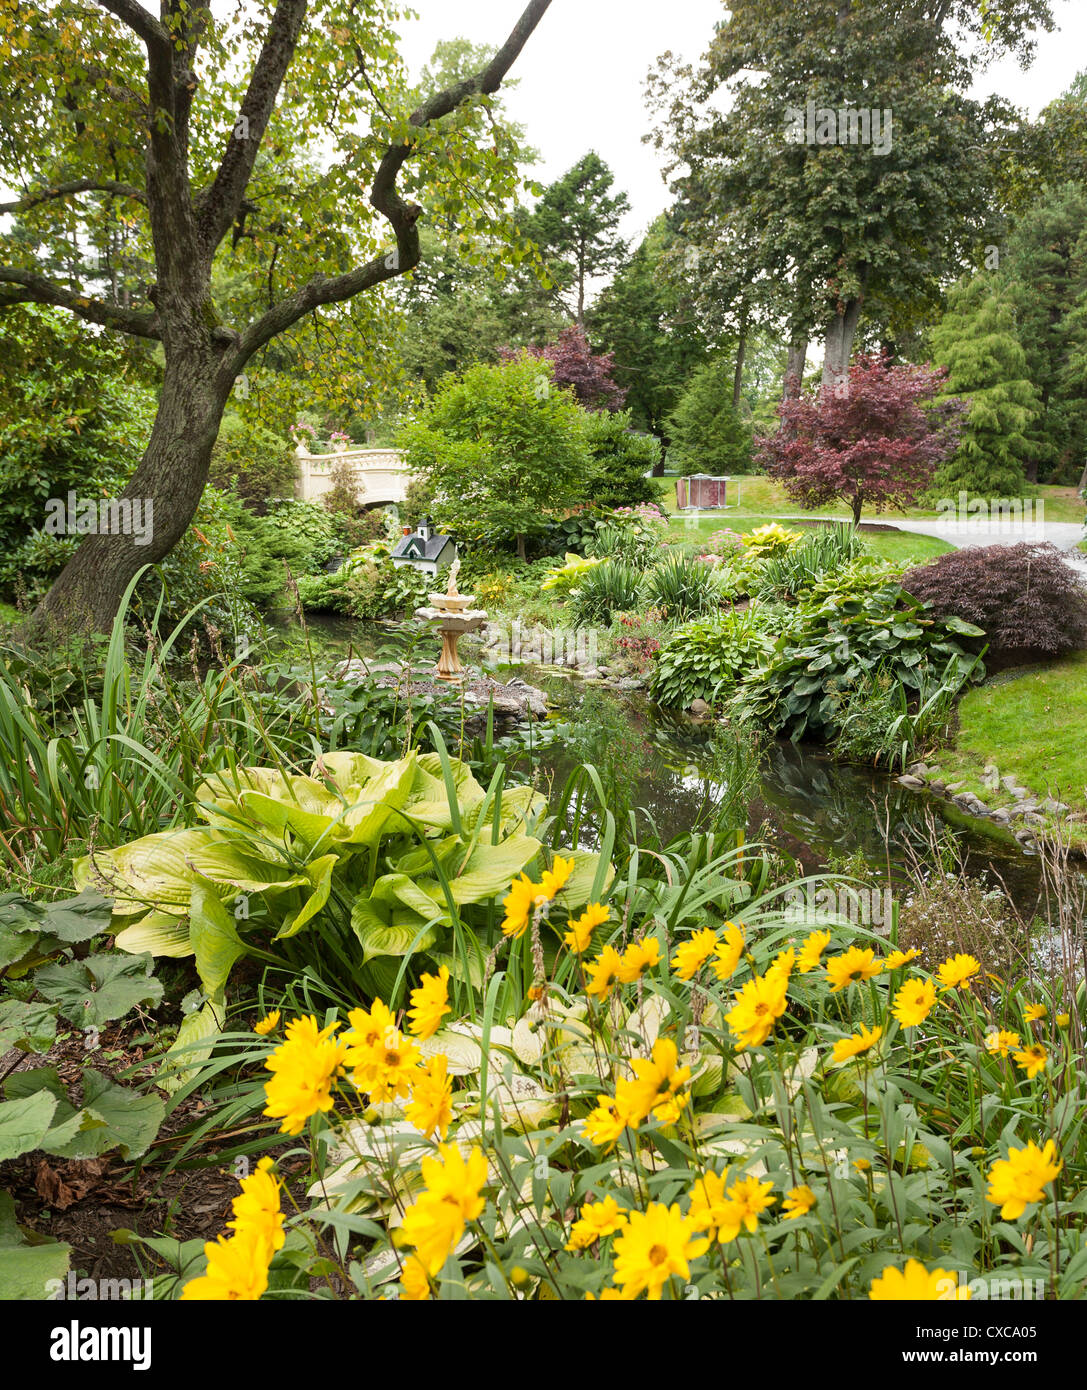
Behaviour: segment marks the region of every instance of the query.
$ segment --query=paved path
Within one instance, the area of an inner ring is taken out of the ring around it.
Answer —
[[[885,523],[903,531],[939,538],[957,548],[1016,544],[1026,541],[1051,543],[1064,552],[1066,560],[1087,579],[1087,553],[1078,549],[1079,542],[1085,538],[1084,525],[1077,523],[1035,523],[1007,518],[982,521],[978,519],[959,521],[938,518],[930,520],[912,519],[905,521],[889,521]]]
[[[1011,545],[1026,541],[1049,542],[1065,553],[1067,561],[1087,580],[1087,553],[1079,550],[1078,545],[1086,536],[1084,524],[1061,522],[1036,522],[1006,517],[984,520],[974,518],[959,522],[944,518],[901,520],[878,516],[862,519],[889,526],[902,531],[938,538],[957,548],[998,545]],[[781,522],[841,521],[842,517],[826,517],[810,513],[797,516],[781,516],[775,519]],[[700,511],[674,514],[678,521],[685,516],[721,518],[722,525],[727,525],[731,512]],[[737,523],[744,518],[736,516]]]

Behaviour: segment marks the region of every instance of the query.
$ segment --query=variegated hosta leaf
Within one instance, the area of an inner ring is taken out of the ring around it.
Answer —
[[[401,905],[410,909],[420,917],[422,923],[437,920],[447,926],[451,924],[451,917],[440,887],[435,880],[427,878],[413,879],[404,873],[385,874],[375,881],[370,896],[371,902],[392,905]]]
[[[546,797],[530,785],[503,787],[500,804],[496,809],[495,798],[486,803],[486,815],[482,825],[493,825],[497,808],[499,813],[499,824],[502,831],[524,828],[526,832],[531,833],[547,805]],[[480,824],[480,819],[483,815],[485,803],[482,801],[461,815],[466,831],[474,832]]]
[[[424,919],[406,909],[394,911],[389,919],[383,918],[376,909],[382,909],[384,905],[371,903],[367,900],[358,900],[352,910],[352,927],[363,950],[364,963],[376,957],[402,957],[428,950],[438,940],[438,931],[432,926],[427,926]]]
[[[114,900],[113,913],[114,917],[140,914],[151,908],[174,907],[180,912],[187,911],[193,878],[188,857],[198,849],[205,849],[221,839],[221,833],[209,827],[197,827],[192,829],[157,832],[113,849],[96,851],[94,855],[78,860],[74,866],[74,877],[78,887],[92,886]]]
[[[540,1066],[546,1056],[561,1067],[566,1067],[566,1054],[574,1047],[591,1047],[591,1031],[586,1021],[587,1009],[585,1005],[575,1005],[572,1009],[552,1008],[542,1021],[535,1021],[527,1015],[515,1024],[512,1035],[513,1050],[520,1061],[527,1066]]]
[[[114,944],[118,949],[135,954],[150,953],[156,956],[180,958],[192,955],[194,951],[190,936],[187,912],[183,915],[162,911],[152,911],[130,926],[125,927],[116,934]]]
[[[224,997],[226,983],[234,962],[247,951],[245,944],[238,935],[233,918],[209,884],[197,882],[193,885],[190,901],[190,940],[194,950],[198,975],[209,1000],[221,1002]]]
[[[489,1086],[487,1096],[487,1108],[489,1114],[497,1102],[503,1124],[510,1129],[526,1132],[545,1126],[557,1119],[561,1108],[559,1100],[532,1077],[513,1071],[509,1075]]]
[[[483,1057],[482,1041],[483,1031],[481,1026],[467,1021],[458,1021],[447,1026],[427,1039],[420,1039],[417,1044],[425,1060],[443,1053],[448,1059],[448,1074],[452,1076],[469,1075],[480,1071]],[[508,1027],[496,1025],[490,1029],[488,1041],[489,1053],[513,1053],[513,1033]]]
[[[344,797],[349,803],[341,821],[347,832],[343,842],[353,846],[374,846],[383,833],[399,834],[403,832],[407,823],[397,812],[407,802],[416,771],[416,756],[413,752],[403,759],[381,765],[381,770],[358,788],[357,794]]]
[[[456,876],[450,880],[451,895],[458,904],[477,903],[508,893],[510,884],[538,854],[541,846],[539,841],[529,836],[518,833],[508,837],[496,846],[485,840],[475,845],[467,862]]]
[[[215,1040],[223,1025],[223,1006],[217,1007],[209,1001],[201,1009],[186,1016],[183,1020],[176,1039],[168,1052],[165,1065],[170,1071],[165,1070],[156,1084],[171,1094],[186,1084],[209,1057]],[[179,1065],[182,1069],[178,1071],[173,1069]]]

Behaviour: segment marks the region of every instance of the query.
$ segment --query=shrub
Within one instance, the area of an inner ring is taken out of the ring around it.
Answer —
[[[378,543],[365,549],[364,557],[352,563],[344,582],[346,612],[358,619],[375,619],[387,617],[410,617],[416,609],[426,604],[429,593],[436,585],[445,588],[440,576],[436,579],[410,566],[395,566],[387,559],[387,548]]]
[[[571,609],[576,625],[600,623],[610,627],[614,613],[626,612],[636,607],[640,596],[643,572],[623,559],[609,559],[588,571],[581,585],[571,596]]]
[[[641,677],[647,674],[651,669],[667,630],[662,615],[658,610],[651,609],[643,613],[621,613],[615,615],[610,663],[612,669],[626,675]]]
[[[858,557],[863,549],[863,543],[854,528],[844,522],[808,535],[798,544],[780,553],[774,552],[761,567],[752,584],[751,591],[756,597],[788,601],[796,598],[820,579],[838,570]]]
[[[573,553],[566,553],[564,566],[551,566],[541,586],[542,591],[553,591],[557,597],[565,597],[580,584],[589,570],[605,561],[600,558],[583,557]]]
[[[697,698],[713,704],[732,693],[743,674],[767,659],[774,647],[765,625],[773,621],[771,609],[748,609],[742,612],[734,611],[688,623],[673,633],[661,648],[649,685],[649,693],[654,700],[665,706],[684,708]]]
[[[837,598],[791,610],[791,626],[777,639],[773,654],[761,668],[748,672],[735,695],[736,714],[776,732],[788,732],[795,741],[807,736],[830,738],[839,728],[843,695],[884,669],[915,701],[921,692],[951,679],[958,685],[984,672],[976,658],[966,653],[955,637],[981,635],[979,629],[956,618],[936,619],[890,579],[880,587],[846,599]]]
[[[654,437],[631,432],[630,415],[604,412],[590,416],[586,423],[586,435],[595,470],[592,489],[593,498],[597,505],[610,508],[652,502],[657,496],[651,475],[660,462],[661,450],[659,442]]]
[[[1024,543],[1008,546],[974,547],[951,552],[924,566],[912,569],[903,576],[902,586],[940,616],[955,615],[985,630],[991,658],[1033,652],[1052,656],[1082,648],[1087,642],[1087,592],[1072,568],[1053,544]]]
[[[800,543],[804,538],[803,533],[785,528],[776,522],[763,525],[743,535],[742,539],[749,552],[760,557],[783,552]]]
[[[649,572],[644,581],[643,596],[649,606],[661,610],[670,622],[681,622],[710,613],[720,607],[722,591],[713,567],[696,558],[680,554],[668,557]]]
[[[732,406],[732,365],[721,357],[705,363],[697,370],[679,401],[669,423],[674,451],[681,461],[684,471],[722,475],[752,472],[752,433]]]
[[[212,453],[207,483],[221,491],[233,491],[258,514],[262,514],[272,500],[293,497],[297,470],[294,454],[288,442],[269,430],[232,415],[225,415]]]
[[[660,529],[655,525],[622,519],[601,526],[589,543],[589,551],[593,556],[621,560],[633,566],[644,568],[648,567],[661,550],[663,538]]]

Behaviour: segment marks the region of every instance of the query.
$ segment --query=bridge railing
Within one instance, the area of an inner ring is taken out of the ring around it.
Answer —
[[[385,502],[402,502],[405,497],[410,474],[399,451],[392,449],[351,449],[325,454],[312,454],[300,444],[295,451],[297,465],[296,498],[306,501],[318,501],[330,489],[333,465],[342,460],[347,463],[353,476],[360,505],[373,505]]]

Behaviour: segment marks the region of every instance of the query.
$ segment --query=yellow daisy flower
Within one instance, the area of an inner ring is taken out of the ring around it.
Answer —
[[[409,1011],[410,1029],[413,1034],[422,1039],[430,1038],[438,1029],[445,1014],[452,1012],[448,997],[448,984],[450,973],[447,966],[441,965],[438,976],[423,973],[420,986],[412,991],[410,997],[412,1007]]]
[[[565,859],[561,856],[556,855],[551,868],[544,871],[541,877],[540,894],[549,900],[553,900],[568,882],[575,869],[575,862],[573,858]]]
[[[639,979],[645,970],[656,966],[660,960],[660,942],[656,936],[647,936],[640,942],[630,944],[623,953],[618,976],[620,983],[632,983]]]
[[[937,970],[937,975],[942,986],[946,989],[969,986],[980,972],[981,966],[974,956],[959,952],[941,964]]]
[[[903,1028],[917,1027],[924,1022],[936,1002],[936,987],[932,980],[911,979],[906,981],[894,995],[892,1011],[893,1016]]]
[[[564,944],[578,954],[584,953],[590,946],[594,929],[608,920],[610,913],[606,906],[596,903],[590,903],[579,917],[568,922],[568,930],[563,937]]]
[[[746,982],[734,997],[733,1006],[726,1018],[730,1028],[739,1040],[741,1050],[762,1045],[770,1035],[776,1021],[786,1010],[787,977],[767,971],[767,974]]]
[[[635,1297],[644,1290],[651,1301],[661,1300],[664,1287],[673,1276],[687,1282],[690,1278],[690,1261],[705,1253],[709,1246],[709,1239],[699,1236],[692,1220],[684,1217],[678,1204],[666,1205],[651,1202],[645,1213],[631,1211],[627,1225],[615,1241],[614,1281],[627,1297]]]
[[[587,994],[603,1000],[607,998],[614,984],[619,980],[623,962],[617,951],[609,945],[604,947],[597,958],[589,966],[590,979],[585,988]]]
[[[786,1219],[796,1219],[806,1214],[816,1205],[817,1199],[812,1189],[806,1185],[800,1185],[789,1190],[783,1203],[783,1209]]]
[[[1007,1057],[1011,1048],[1018,1048],[1022,1042],[1019,1033],[1002,1029],[988,1034],[984,1039],[986,1048],[990,1055],[996,1056]]]
[[[584,1249],[622,1229],[628,1222],[628,1212],[619,1206],[615,1198],[609,1195],[599,1202],[584,1204],[580,1210],[580,1219],[572,1224],[570,1241],[564,1246],[569,1251]]]
[[[1013,1054],[1015,1062],[1019,1068],[1025,1071],[1028,1079],[1032,1079],[1047,1067],[1048,1054],[1045,1048],[1039,1044],[1035,1043]]]
[[[891,953],[885,958],[884,965],[887,971],[898,969],[918,958],[921,953],[916,947],[905,951],[897,950]]]
[[[281,1016],[280,1009],[275,1009],[254,1025],[254,1032],[261,1036],[266,1036],[272,1033],[278,1026]]]
[[[694,976],[714,953],[717,945],[717,934],[712,928],[705,928],[695,933],[687,940],[678,945],[671,962],[673,968],[680,980],[690,981]]]
[[[835,1042],[832,1055],[832,1063],[839,1064],[867,1051],[878,1042],[883,1032],[882,1026],[877,1026],[871,1030],[861,1023],[858,1033]]]
[[[831,939],[831,933],[828,929],[810,933],[805,939],[801,947],[797,961],[797,969],[799,974],[806,974],[818,967],[823,952],[830,943]]]
[[[1048,1013],[1047,1006],[1043,1004],[1028,1003],[1024,1009],[1024,1019],[1028,1023],[1045,1019]]]
[[[972,1296],[969,1287],[960,1284],[955,1274],[940,1268],[929,1271],[918,1260],[910,1258],[903,1271],[888,1265],[881,1275],[873,1280],[870,1286],[869,1299],[873,1301],[966,1301]]]
[[[844,953],[828,958],[826,965],[827,979],[831,987],[831,992],[837,992],[854,982],[867,981],[883,971],[883,962],[876,960],[874,950],[851,947]]]
[[[724,932],[724,940],[715,946],[712,968],[718,981],[723,983],[728,981],[735,972],[743,955],[745,942],[742,929],[732,922],[726,922]]]
[[[537,899],[542,893],[542,886],[535,883],[523,873],[511,885],[510,893],[502,900],[505,913],[501,928],[503,933],[507,938],[518,939],[524,934],[531,920]]]
[[[1054,1141],[1050,1138],[1040,1150],[1032,1139],[1024,1148],[1009,1147],[1008,1158],[995,1161],[988,1175],[990,1186],[986,1195],[989,1202],[1001,1206],[1000,1216],[1005,1220],[1016,1220],[1022,1215],[1027,1206],[1044,1201],[1047,1196],[1043,1189],[1057,1177],[1064,1166],[1057,1158]]]

